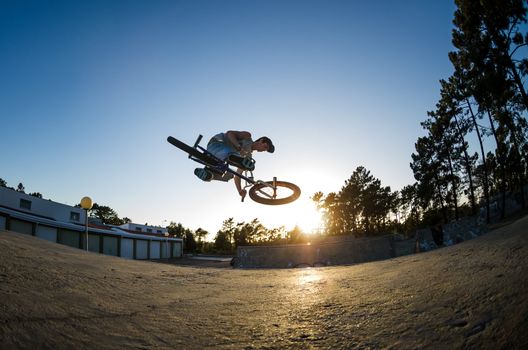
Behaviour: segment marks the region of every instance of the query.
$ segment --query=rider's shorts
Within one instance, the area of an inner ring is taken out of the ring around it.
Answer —
[[[207,146],[207,150],[218,158],[222,160],[226,160],[231,154],[239,154],[236,149],[235,149],[224,142],[224,133],[220,133],[212,137]]]

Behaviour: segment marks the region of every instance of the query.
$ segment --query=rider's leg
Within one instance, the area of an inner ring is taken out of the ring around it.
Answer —
[[[255,167],[254,160],[250,157],[242,157],[239,152],[229,145],[224,142],[220,141],[221,137],[218,137],[221,135],[215,135],[209,142],[207,146],[207,151],[211,153],[218,158],[224,161],[227,160],[231,164],[240,168],[247,170],[253,171]]]
[[[241,157],[240,155],[236,154],[230,154],[228,158],[228,162],[233,165],[237,166],[239,168],[246,170],[253,171],[255,168],[255,162],[253,158],[249,157]]]
[[[210,182],[208,181],[216,180],[226,182],[232,179],[234,176],[232,173],[226,172],[217,171],[217,170],[206,167],[204,168],[197,168],[194,170],[194,174],[199,178],[204,181]]]
[[[221,135],[217,135],[209,141],[207,147],[207,151],[214,155],[216,157],[223,161],[228,158],[229,154],[233,153],[234,149],[233,149],[222,142],[216,140],[216,137]],[[204,181],[218,180],[223,181],[227,181],[231,178],[224,179],[225,174],[223,172],[217,171],[206,166],[207,167],[201,168],[195,168],[194,174],[199,178]]]

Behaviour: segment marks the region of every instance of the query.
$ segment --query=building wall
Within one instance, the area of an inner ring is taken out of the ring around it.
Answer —
[[[160,257],[164,259],[165,259],[169,257],[168,253],[171,251],[168,248],[168,244],[166,242],[162,242],[160,245],[161,250]]]
[[[122,238],[121,241],[121,257],[131,259],[135,258],[134,257],[134,239]]]
[[[65,222],[80,223],[84,223],[85,217],[85,212],[83,209],[39,198],[4,187],[0,187],[0,205],[34,215],[38,215],[54,219],[55,220]],[[21,207],[21,200],[30,202],[31,209],[28,209]],[[78,214],[78,220],[71,220],[71,212]]]
[[[133,259],[146,259],[177,258],[182,257],[182,247],[183,243],[181,239],[144,236],[127,233],[123,231],[119,232],[90,228],[88,242],[90,252],[99,253]],[[27,214],[0,207],[0,230],[8,230],[34,236],[38,238],[66,245],[79,249],[85,249],[85,231],[83,226],[69,223],[64,223]]]
[[[121,225],[118,227],[125,229],[144,233],[163,234],[168,233],[168,229],[163,227],[155,226],[144,225],[132,223],[128,223]]]
[[[149,258],[148,254],[149,248],[149,241],[145,240],[136,240],[136,259],[147,259]]]
[[[102,236],[98,234],[89,234],[88,237],[88,247],[89,251],[99,253],[101,249],[101,244]],[[83,242],[83,249],[85,249],[85,243]],[[85,237],[83,233],[83,240],[84,242],[84,237]]]
[[[173,242],[171,243],[172,247],[172,256],[182,256],[182,244],[179,244],[175,242]]]
[[[31,235],[33,232],[33,225],[32,223],[19,220],[13,218],[10,222],[10,230],[17,232]]]
[[[39,238],[81,249],[86,249],[84,221],[86,217],[83,209],[35,197],[0,186],[0,230],[7,230],[35,236]],[[88,247],[90,252],[100,253],[134,259],[158,259],[162,256],[166,258],[173,257],[181,257],[183,241],[180,239],[131,234],[118,229],[101,229],[89,228]],[[168,229],[152,226],[130,224],[142,227],[144,233],[148,227],[156,234],[159,229],[164,234]],[[167,243],[173,246],[172,251],[167,247]]]
[[[66,229],[59,229],[58,232],[58,239],[57,243],[63,244],[74,248],[82,248],[81,236],[79,231],[75,231]]]
[[[43,239],[53,242],[57,242],[57,229],[52,227],[42,225],[38,225],[36,231],[36,236]]]
[[[103,241],[103,254],[108,255],[119,256],[119,241],[117,237],[109,236],[104,235],[103,237],[102,235]]]
[[[160,241],[150,241],[150,258],[153,259],[159,259],[160,257]]]

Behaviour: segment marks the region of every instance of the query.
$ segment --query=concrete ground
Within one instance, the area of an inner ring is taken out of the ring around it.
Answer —
[[[208,256],[198,255],[190,256],[186,255],[182,258],[177,258],[166,260],[162,259],[153,262],[156,262],[181,266],[208,267],[221,268],[232,268],[231,261],[233,257],[231,256],[214,256],[210,255]]]
[[[86,252],[16,233],[0,231],[0,349],[325,349],[527,349],[528,343],[528,216],[471,241],[426,253],[360,265],[301,269],[258,269],[248,270],[199,266],[188,266],[129,260]]]

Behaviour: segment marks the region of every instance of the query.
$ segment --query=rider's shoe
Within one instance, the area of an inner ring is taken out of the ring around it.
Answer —
[[[194,170],[194,174],[199,178],[204,181],[211,181],[213,177],[213,174],[208,169],[204,168],[197,168]]]
[[[245,170],[252,171],[255,169],[255,162],[253,158],[249,157],[243,157],[236,155],[233,154],[228,157],[228,162],[233,165]]]
[[[205,169],[213,174],[213,177],[215,177],[215,175],[221,176],[225,173],[217,168],[211,167],[206,166]]]

